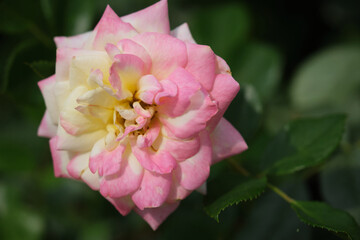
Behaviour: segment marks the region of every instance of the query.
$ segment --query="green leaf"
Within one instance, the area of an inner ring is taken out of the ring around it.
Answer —
[[[294,77],[291,92],[292,101],[299,109],[310,109],[327,104],[342,104],[357,91],[357,87],[360,86],[360,46],[356,45],[352,46],[338,46],[327,49],[315,55],[303,64]]]
[[[258,179],[248,178],[244,178],[237,176],[228,175],[223,177],[218,180],[216,180],[209,182],[208,191],[208,195],[205,199],[205,210],[208,215],[213,218],[219,223],[219,214],[226,209],[226,208],[235,204],[256,198],[263,192],[266,186],[267,179],[264,177]],[[231,186],[235,184],[236,182],[235,186]],[[229,190],[230,185],[231,187]]]
[[[269,46],[262,44],[257,43],[253,43],[246,47],[241,57],[241,61],[237,67],[233,68],[234,77],[240,84],[242,87],[242,83],[247,83],[253,85],[257,91],[262,101],[265,102],[271,98],[275,93],[280,81],[282,72],[283,64],[282,57],[277,50]]]
[[[260,164],[260,168],[272,174],[281,175],[288,174],[310,167],[320,164],[335,150],[341,139],[344,130],[345,122],[345,116],[341,114],[325,115],[324,117],[299,119],[292,122],[281,131],[268,146],[265,151]]]
[[[346,212],[332,207],[325,203],[320,202],[302,201],[295,201],[291,203],[291,205],[297,214],[300,219],[307,224],[315,227],[324,228],[337,234],[343,239],[352,240],[360,240],[360,228],[354,219]]]
[[[234,48],[235,48],[245,41],[249,33],[250,25],[250,19],[248,11],[242,4],[222,4],[215,7],[201,7],[201,10],[194,14],[195,18],[193,23],[189,24],[195,39],[197,42],[211,46],[215,53],[224,58],[228,58],[233,52]]]

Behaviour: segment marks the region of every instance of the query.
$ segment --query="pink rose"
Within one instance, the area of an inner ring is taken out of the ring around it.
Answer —
[[[38,83],[44,98],[47,109],[38,131],[39,136],[49,137],[55,176],[82,180],[109,200],[122,215],[126,215],[133,209],[155,229],[178,207],[179,201],[189,195],[193,190],[206,191],[206,180],[209,175],[210,165],[230,156],[244,151],[247,147],[242,137],[232,125],[222,117],[226,109],[239,90],[239,84],[232,78],[229,68],[224,60],[214,54],[210,47],[196,44],[191,35],[186,23],[171,31],[169,27],[167,1],[163,0],[145,9],[121,18],[108,6],[99,22],[93,31],[71,37],[55,37],[57,47],[56,74]]]

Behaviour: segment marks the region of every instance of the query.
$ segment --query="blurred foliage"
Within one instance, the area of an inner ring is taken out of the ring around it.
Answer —
[[[360,3],[356,0],[305,1],[296,3],[283,0],[243,0],[237,1],[169,0],[169,12],[172,28],[186,21],[199,43],[208,45],[229,63],[234,77],[241,85],[240,92],[225,115],[243,135],[249,146],[248,152],[212,167],[209,182],[209,194],[205,199],[198,193],[191,194],[157,231],[153,232],[141,218],[134,213],[122,218],[106,200],[83,184],[66,179],[54,179],[47,139],[37,138],[36,133],[45,107],[36,82],[54,73],[55,46],[52,40],[54,36],[74,34],[92,30],[108,3],[120,16],[143,8],[155,2],[146,0],[2,0],[0,4],[0,171],[0,239],[244,239],[302,239],[339,239],[329,232],[309,227],[299,220],[289,204],[274,193],[266,191],[254,201],[242,202],[261,194],[264,186],[253,183],[254,189],[243,188],[242,182],[250,181],[240,177],[233,181],[230,172],[238,167],[248,177],[269,174],[268,181],[275,184],[297,201],[293,207],[304,222],[344,233],[341,237],[355,240],[360,217]],[[204,207],[208,205],[225,210],[219,216],[219,223],[205,214]],[[321,208],[341,213],[336,222],[325,222],[334,217],[322,215]],[[344,116],[337,113],[346,113],[347,117],[344,135]],[[276,173],[296,172],[285,177]],[[312,200],[327,202],[319,205]],[[340,140],[340,147],[334,150]]]

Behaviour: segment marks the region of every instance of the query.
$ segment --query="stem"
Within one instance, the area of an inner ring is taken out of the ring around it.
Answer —
[[[245,176],[247,177],[251,175],[244,167],[239,164],[232,158],[228,159],[228,161],[235,169],[236,170],[244,176]]]
[[[277,187],[269,183],[267,183],[267,186],[282,198],[287,202],[290,203],[295,203],[295,200],[290,197],[280,189]]]

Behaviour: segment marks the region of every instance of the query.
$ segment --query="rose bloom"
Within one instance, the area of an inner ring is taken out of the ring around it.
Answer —
[[[38,131],[38,135],[50,138],[50,147],[53,160],[55,176],[75,179],[83,181],[93,189],[99,191],[124,216],[134,209],[154,230],[178,207],[179,202],[195,190],[205,193],[207,180],[211,165],[227,157],[244,151],[247,146],[240,134],[229,122],[222,117],[226,109],[239,90],[239,84],[232,78],[229,67],[224,60],[214,54],[210,47],[196,44],[186,23],[170,32],[168,16],[167,1],[163,0],[147,8],[121,18],[108,6],[99,22],[93,31],[70,37],[54,37],[57,48],[55,75],[38,82],[45,101],[46,111]]]

